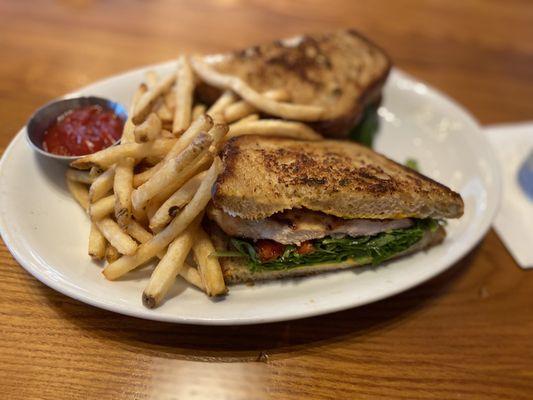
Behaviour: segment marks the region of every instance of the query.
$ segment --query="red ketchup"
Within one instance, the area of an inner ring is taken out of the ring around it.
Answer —
[[[124,123],[124,121],[113,112],[97,105],[79,107],[69,111],[61,115],[57,119],[46,131],[43,138],[43,149],[53,154],[69,156],[79,156],[93,153],[113,145],[121,137]]]

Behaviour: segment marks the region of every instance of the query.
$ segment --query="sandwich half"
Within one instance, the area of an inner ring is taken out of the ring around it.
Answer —
[[[215,245],[227,284],[299,276],[369,264],[378,264],[387,260],[425,249],[443,241],[445,234],[442,221],[447,218],[457,218],[462,215],[464,206],[460,194],[357,143],[333,141],[307,142],[281,138],[249,135],[233,138],[225,146],[222,153],[224,169],[213,188],[213,202],[207,213],[209,221],[208,227]]]
[[[364,36],[353,30],[343,30],[329,33],[305,35],[267,43],[228,53],[208,56],[203,59],[217,72],[238,77],[244,81],[252,88],[260,93],[274,89],[286,89],[293,103],[324,107],[324,112],[314,121],[306,121],[316,130],[326,136],[341,138],[346,137],[361,123],[365,115],[371,115],[368,110],[375,110],[380,102],[382,89],[391,68],[391,61],[384,51]],[[200,97],[208,103],[213,102],[220,94],[219,89],[205,84],[200,84],[197,91]]]

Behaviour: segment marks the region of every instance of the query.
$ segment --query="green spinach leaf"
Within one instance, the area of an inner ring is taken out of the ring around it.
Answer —
[[[248,259],[250,268],[254,271],[266,269],[279,270],[305,265],[329,262],[342,262],[352,258],[361,263],[367,263],[378,264],[406,250],[422,239],[426,230],[435,231],[439,225],[438,221],[430,219],[418,220],[409,228],[392,230],[371,236],[353,237],[343,237],[339,238],[328,237],[311,241],[315,251],[305,254],[299,254],[295,245],[287,245],[283,254],[276,260],[262,263],[258,257],[252,241],[238,238],[232,238],[231,243],[235,250]]]

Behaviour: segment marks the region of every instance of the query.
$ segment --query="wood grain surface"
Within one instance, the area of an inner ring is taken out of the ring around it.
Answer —
[[[520,270],[492,230],[470,254],[444,274],[408,292],[368,306],[316,318],[261,326],[216,328],[175,325],[138,320],[93,308],[54,292],[30,276],[16,262],[2,243],[0,247],[0,399],[11,399],[411,399],[533,399],[533,273]],[[533,2],[484,0],[474,1],[350,1],[230,0],[192,1],[114,1],[78,0],[36,1],[0,0],[0,151],[4,149],[35,108],[52,98],[109,75],[142,65],[172,59],[182,52],[208,52],[221,51],[302,32],[324,31],[353,26],[384,46],[399,67],[437,87],[465,105],[484,124],[533,118]]]

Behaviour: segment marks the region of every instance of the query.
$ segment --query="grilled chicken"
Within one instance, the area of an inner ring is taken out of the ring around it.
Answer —
[[[407,218],[403,219],[388,220],[354,219],[347,220],[317,212],[299,209],[286,211],[261,220],[249,220],[231,216],[216,208],[210,208],[208,212],[209,218],[215,221],[227,235],[237,237],[244,237],[252,239],[269,239],[284,244],[299,244],[306,241],[331,236],[336,237],[349,236],[353,237],[371,235],[390,230],[406,228],[412,225],[412,220]]]

